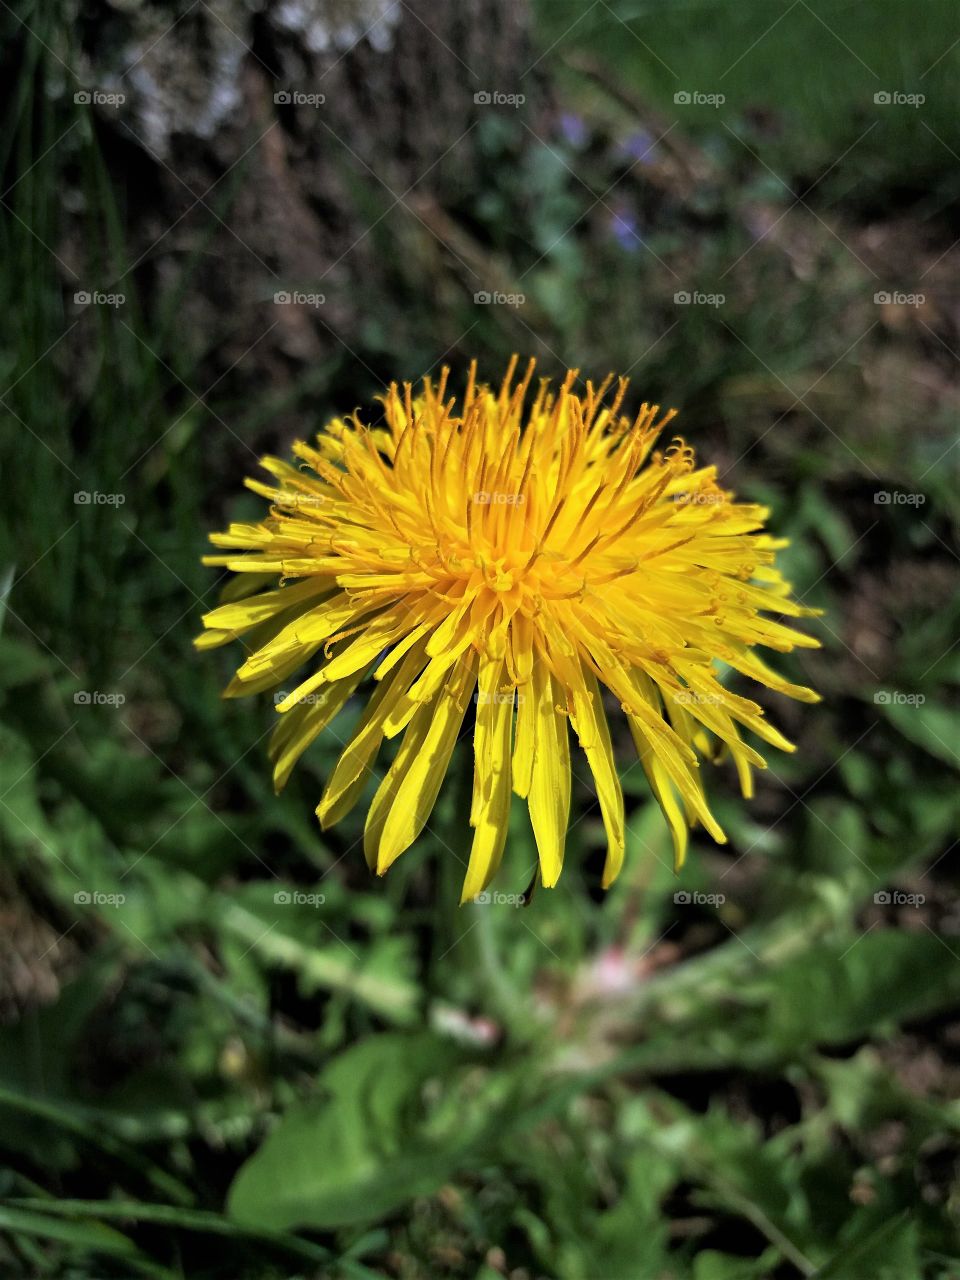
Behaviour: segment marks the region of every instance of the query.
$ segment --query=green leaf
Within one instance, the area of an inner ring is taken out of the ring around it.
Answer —
[[[58,1241],[92,1250],[123,1256],[138,1255],[138,1249],[125,1235],[101,1223],[84,1221],[72,1221],[9,1205],[0,1205],[0,1228],[15,1234],[20,1233]]]
[[[161,1204],[143,1204],[135,1202],[62,1200],[47,1202],[36,1200],[16,1201],[5,1207],[0,1205],[0,1214],[9,1213],[41,1220],[43,1214],[56,1215],[37,1224],[46,1226],[51,1237],[67,1240],[72,1238],[67,1232],[77,1231],[76,1243],[88,1243],[95,1247],[100,1238],[118,1238],[126,1247],[125,1252],[136,1251],[127,1238],[98,1222],[74,1221],[89,1218],[111,1218],[125,1221],[154,1223],[173,1228],[228,1237],[256,1239],[314,1262],[327,1262],[331,1256],[329,1250],[311,1242],[262,1230],[248,1230],[221,1214]],[[82,1238],[80,1232],[89,1234],[89,1241]]]
[[[415,1017],[418,990],[410,977],[409,947],[406,938],[386,938],[367,949],[362,956],[327,929],[328,945],[321,945],[303,940],[311,936],[304,927],[297,930],[298,922],[293,912],[282,918],[279,912],[256,914],[238,901],[229,901],[221,895],[211,895],[211,906],[219,926],[267,962],[297,972],[306,994],[322,988],[345,992],[367,1004],[382,1017],[394,1023],[407,1024]],[[318,927],[314,920],[310,932],[316,932]]]
[[[875,930],[852,942],[824,944],[811,953],[792,959],[777,972],[775,984],[771,986],[767,1025],[770,1036],[786,1049],[812,1043],[844,1043],[907,1018],[918,1018],[946,1006],[960,996],[960,971],[945,943],[930,932],[904,933],[891,930]]]
[[[416,1196],[432,1194],[447,1180],[490,1120],[486,1106],[481,1119],[463,1114],[450,1086],[461,1065],[459,1052],[452,1043],[426,1033],[409,1036],[393,1032],[368,1039],[335,1058],[320,1078],[324,1096],[292,1107],[256,1154],[241,1169],[229,1194],[229,1211],[240,1223],[273,1229],[338,1226],[374,1221]],[[428,1084],[440,1094],[428,1108],[423,1095]]]
[[[816,1280],[851,1280],[855,1277],[869,1276],[874,1280],[901,1280],[921,1274],[917,1245],[916,1225],[904,1213],[892,1219],[872,1224],[868,1232],[860,1232],[855,1241],[844,1248],[816,1273]]]
[[[714,1250],[703,1250],[697,1254],[694,1260],[693,1280],[749,1280],[762,1274],[760,1268],[769,1266],[769,1258],[753,1260],[721,1253]]]
[[[905,738],[955,768],[960,768],[960,721],[956,712],[929,700],[918,704],[896,700],[896,694],[885,693],[891,700],[885,703],[877,702],[883,714]],[[877,699],[884,695],[878,694]]]

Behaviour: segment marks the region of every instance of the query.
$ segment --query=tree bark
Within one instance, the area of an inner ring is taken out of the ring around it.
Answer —
[[[483,125],[512,106],[483,101],[483,95],[531,94],[534,75],[526,5],[515,0],[203,0],[174,6],[116,0],[98,4],[80,24],[82,74],[102,99],[93,103],[102,150],[127,225],[124,258],[104,287],[122,289],[133,280],[147,305],[179,296],[176,322],[185,342],[205,344],[210,374],[218,376],[242,361],[246,376],[277,380],[337,349],[362,346],[371,306],[397,288],[397,273],[450,274],[468,292],[485,287],[476,268],[441,231],[451,212],[466,209],[484,182]],[[86,256],[79,228],[74,228],[73,261]],[[307,299],[274,305],[275,294]],[[423,280],[428,298],[438,281]],[[104,96],[124,95],[116,106]]]

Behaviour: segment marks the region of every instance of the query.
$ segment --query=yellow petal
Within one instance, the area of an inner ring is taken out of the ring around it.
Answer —
[[[469,698],[476,681],[476,662],[472,655],[455,667],[435,701],[418,710],[406,731],[396,758],[377,792],[371,805],[364,834],[364,846],[369,860],[376,851],[376,872],[382,875],[397,857],[411,845],[420,833],[433,807],[453,750]]]
[[[255,678],[241,679],[237,673],[223,691],[223,698],[244,697],[274,689],[301,666],[312,658],[319,647],[319,643],[290,652],[285,659],[266,669]]]
[[[560,699],[552,678],[543,661],[536,661],[533,667],[530,696],[534,704],[536,741],[528,805],[539,856],[542,882],[546,888],[555,886],[562,870],[565,840],[568,825],[571,781],[568,725],[566,716],[555,708]]]
[[[622,865],[625,847],[624,828],[624,808],[622,790],[615,766],[609,729],[596,678],[586,667],[581,666],[580,678],[573,683],[574,705],[574,725],[595,780],[608,846],[602,881],[604,888],[608,887],[618,875]]]
[[[251,596],[241,601],[223,604],[203,616],[203,626],[208,629],[228,631],[239,634],[264,621],[292,606],[305,604],[330,591],[335,586],[329,576],[318,576],[302,580],[285,587]]]
[[[363,673],[359,672],[335,684],[326,686],[319,694],[313,695],[310,701],[299,703],[284,715],[272,734],[269,753],[274,763],[274,788],[277,793],[284,787],[295,764],[305,750],[339,712],[360,682]]]
[[[516,733],[513,750],[512,765],[512,784],[514,792],[523,799],[528,796],[532,780],[536,735],[536,706],[532,691],[532,684],[528,683],[517,690],[517,706]]]
[[[289,657],[311,645],[315,647],[357,622],[368,610],[359,606],[345,593],[340,593],[329,600],[301,614],[283,627],[271,641],[249,657],[237,673],[241,681],[260,677],[263,673],[286,661]]]
[[[667,773],[635,720],[631,718],[629,724],[632,737],[653,795],[664,815],[671,833],[674,849],[674,870],[679,871],[685,863],[688,841],[688,825]]]
[[[500,692],[505,675],[505,664],[502,658],[489,658],[485,656],[480,659],[479,687],[474,740],[475,761],[474,798],[470,821],[475,830],[468,867],[462,890],[461,903],[468,901],[486,888],[500,865],[508,831],[511,796],[510,744],[514,699],[513,692]]]
[[[213,631],[205,631],[194,638],[193,645],[199,651],[205,651],[228,644],[235,639],[235,634],[231,632]]]
[[[328,781],[316,813],[325,829],[341,819],[355,804],[367,780],[372,774],[372,765],[383,737],[383,725],[392,708],[405,693],[425,660],[422,643],[408,653],[399,667],[386,679],[376,686],[356,731],[340,757]]]
[[[368,623],[357,637],[327,663],[323,671],[323,680],[334,681],[370,664],[382,651],[401,637],[413,623],[405,615],[406,611],[400,610],[385,614]]]

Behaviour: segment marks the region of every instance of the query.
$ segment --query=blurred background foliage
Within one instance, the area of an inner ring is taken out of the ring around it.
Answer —
[[[4,6],[2,174],[3,604],[0,722],[0,1270],[4,1276],[254,1278],[347,1276],[692,1280],[955,1280],[960,1273],[960,910],[957,905],[957,426],[960,28],[954,3],[544,2],[479,75],[457,34],[435,39],[417,5],[396,6],[382,40],[361,34],[380,12],[367,4],[322,55],[338,77],[366,57],[415,86],[417,39],[439,60],[424,81],[429,116],[436,82],[466,113],[398,192],[379,177],[404,160],[402,139],[369,164],[357,135],[278,111],[292,174],[308,182],[298,145],[315,138],[339,192],[333,213],[306,192],[319,229],[340,226],[347,252],[314,275],[293,276],[295,243],[259,253],[263,214],[244,208],[266,146],[246,74],[314,92],[308,72],[293,80],[267,6],[98,4]],[[382,882],[368,877],[359,848],[363,809],[322,837],[312,811],[357,707],[317,741],[283,795],[272,796],[265,759],[271,700],[220,701],[235,654],[195,657],[189,641],[223,583],[198,564],[207,530],[260,509],[239,484],[257,459],[402,379],[477,357],[493,378],[514,350],[539,356],[545,371],[630,372],[640,397],[677,405],[686,437],[740,495],[771,503],[798,595],[821,608],[824,649],[780,664],[825,695],[819,708],[767,703],[800,750],[772,758],[752,803],[738,800],[727,764],[713,771],[714,805],[732,840],[724,850],[698,835],[680,878],[626,740],[620,742],[629,824],[627,867],[612,891],[601,893],[602,829],[589,788],[580,780],[561,886],[518,908],[535,856],[519,809],[493,900],[456,909],[465,834],[460,784],[451,776],[427,835]],[[138,115],[73,100],[77,89],[121,90],[142,110],[151,88],[96,63],[156,22],[157,45],[203,20],[238,43],[236,109],[212,141],[175,133],[173,151],[136,147]],[[207,165],[218,184],[173,234],[162,174]],[[273,306],[282,288],[327,293],[323,308]],[[467,5],[480,45],[497,5]],[[124,294],[117,307],[75,303],[82,289]],[[479,91],[525,95],[522,106],[472,103]],[[475,303],[479,291],[522,295],[519,306]],[[241,279],[236,239],[258,248]],[[82,492],[123,495],[123,503],[76,502]],[[923,95],[923,104],[875,101],[876,94]]]

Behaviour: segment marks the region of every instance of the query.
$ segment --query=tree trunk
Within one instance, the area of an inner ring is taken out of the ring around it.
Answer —
[[[243,377],[278,382],[338,349],[369,348],[370,325],[402,323],[396,300],[413,287],[432,293],[457,281],[467,295],[492,284],[470,253],[470,231],[457,240],[474,194],[484,188],[483,132],[498,116],[517,118],[508,95],[532,94],[527,8],[516,0],[207,0],[175,6],[116,0],[98,6],[81,22],[82,66],[111,182],[123,205],[127,239],[111,279],[97,284],[118,292],[133,281],[148,308],[176,298],[178,330],[186,344],[202,343],[208,351],[204,366],[215,378],[242,361]],[[89,255],[78,223],[64,250],[68,262],[85,263]]]

